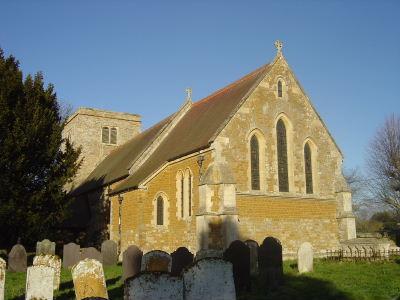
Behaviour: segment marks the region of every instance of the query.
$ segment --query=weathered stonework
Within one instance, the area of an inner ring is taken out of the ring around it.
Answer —
[[[34,257],[33,264],[33,266],[40,266],[38,265],[50,267],[54,269],[54,282],[53,280],[54,286],[54,290],[58,290],[60,285],[61,267],[61,260],[58,256],[54,255],[47,254],[45,255],[41,254],[43,255],[38,255]]]
[[[51,267],[46,266],[42,265],[32,266],[27,269],[26,290],[26,295],[25,300],[35,300],[39,299],[44,300],[53,300],[54,276],[55,270]]]
[[[0,300],[4,300],[5,286],[6,267],[6,262],[1,258],[0,259]]]

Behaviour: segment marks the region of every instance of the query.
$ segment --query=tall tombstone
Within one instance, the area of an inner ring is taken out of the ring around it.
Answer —
[[[149,300],[153,299],[162,300],[183,300],[183,283],[181,277],[175,277],[168,274],[146,273],[142,273],[137,276],[127,279],[124,286],[124,300]]]
[[[300,245],[300,246],[298,250],[298,262],[297,260],[299,274],[300,273],[304,273],[313,271],[313,250],[312,246],[309,242],[305,242]]]
[[[33,266],[29,267],[27,272],[26,287],[26,300],[39,300],[37,299],[46,300],[53,300],[54,280],[54,275],[55,271],[53,268],[46,266],[40,265],[38,266]]]
[[[4,296],[5,288],[4,290],[5,285],[6,267],[6,263],[1,257],[0,259],[0,300],[4,300]]]
[[[213,300],[236,299],[235,286],[233,277],[232,264],[229,262],[219,258],[204,258],[197,261],[188,268],[183,271],[184,289],[185,300],[213,299]]]
[[[140,272],[141,268],[141,264],[143,253],[137,246],[133,245],[130,245],[123,253],[123,258],[122,265],[123,273],[122,277],[124,281],[125,280],[130,277],[134,276]]]
[[[141,268],[142,271],[159,272],[170,272],[171,270],[171,265],[172,261],[171,256],[167,253],[163,251],[159,250],[154,250],[145,254],[142,259]]]
[[[171,275],[173,276],[177,276],[181,275],[183,269],[187,267],[191,264],[192,264],[194,259],[194,255],[185,247],[180,247],[177,249],[172,253],[171,254],[172,260]]]
[[[80,245],[78,245],[74,243],[69,243],[63,246],[63,267],[66,268],[70,268],[79,262],[80,258]]]
[[[33,262],[33,266],[37,266],[41,265],[50,267],[54,269],[54,290],[58,290],[60,285],[61,267],[61,260],[58,256],[54,255],[48,255],[50,254],[46,255],[39,255],[34,257]]]
[[[55,246],[56,248],[55,242],[51,242],[50,240],[46,239],[45,239],[40,242],[37,242],[36,247],[36,255],[40,255],[42,254],[47,255],[45,254],[55,255]]]
[[[104,273],[102,265],[98,260],[92,259],[84,259],[74,266],[71,271],[72,275],[76,298],[78,300],[89,298],[95,298],[108,299],[108,295],[106,285]]]
[[[233,274],[236,291],[238,293],[245,290],[250,291],[250,250],[243,241],[236,240],[231,243],[229,247],[225,250],[224,255],[224,259],[232,263],[233,269]]]
[[[118,244],[111,240],[107,240],[102,243],[101,248],[101,252],[103,260],[103,265],[105,266],[116,265],[118,261]]]
[[[8,270],[11,272],[26,272],[27,268],[27,254],[24,247],[20,244],[15,244],[17,245],[14,245],[10,252],[8,256]]]
[[[274,289],[280,285],[283,281],[283,271],[282,252],[282,248],[281,244],[278,239],[271,237],[267,237],[259,247],[259,270],[266,285],[270,289]]]
[[[101,264],[103,261],[102,254],[96,248],[92,247],[87,247],[89,248],[81,248],[81,253],[80,260],[89,259],[94,259],[100,262]]]
[[[257,276],[258,274],[258,247],[259,247],[257,242],[253,240],[246,240],[245,243],[249,249],[250,251],[250,275],[253,276]]]

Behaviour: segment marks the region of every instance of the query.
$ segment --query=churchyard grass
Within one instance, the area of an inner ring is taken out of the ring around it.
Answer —
[[[268,292],[263,288],[262,282],[259,277],[253,280],[252,291],[239,296],[240,300],[250,299],[259,300],[278,299],[282,300],[297,299],[324,299],[360,300],[396,299],[400,294],[400,258],[386,262],[333,262],[321,260],[316,260],[314,266],[314,272],[301,275],[297,273],[296,261],[284,261],[284,276],[285,284],[276,290]],[[122,269],[121,265],[104,268],[109,296],[111,300],[122,299],[123,295]],[[23,299],[26,273],[11,273],[7,272],[6,279],[6,292],[5,299]],[[73,285],[70,270],[62,269],[60,290],[55,293],[55,299],[74,299]]]

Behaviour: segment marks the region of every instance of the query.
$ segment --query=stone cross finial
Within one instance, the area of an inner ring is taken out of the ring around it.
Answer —
[[[192,89],[190,88],[186,88],[186,99],[187,101],[191,101],[192,99]]]
[[[283,44],[282,43],[280,40],[276,40],[274,44],[278,52],[279,55],[282,51]]]

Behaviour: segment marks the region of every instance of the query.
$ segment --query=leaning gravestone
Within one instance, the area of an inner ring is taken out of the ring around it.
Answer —
[[[265,283],[267,288],[274,289],[282,283],[283,279],[283,272],[282,251],[282,247],[279,241],[272,237],[267,237],[263,242],[259,248],[259,269],[262,277]]]
[[[224,259],[232,263],[233,269],[233,273],[236,291],[238,293],[246,290],[250,290],[250,249],[246,245],[246,244],[238,240],[231,243],[224,253]]]
[[[172,260],[171,275],[174,276],[178,276],[181,274],[182,270],[188,266],[193,263],[194,257],[194,255],[185,247],[180,247],[172,253],[171,254]]]
[[[17,245],[14,245],[10,252],[8,256],[8,270],[11,272],[26,272],[27,268],[27,255],[24,247],[20,244],[15,244]]]
[[[181,277],[174,277],[169,274],[146,273],[142,273],[137,276],[127,279],[124,286],[124,300],[149,300],[153,299],[162,300],[178,300],[183,299],[183,285]]]
[[[196,262],[183,272],[184,286],[184,294],[186,300],[212,299],[215,300],[236,299],[235,288],[231,263],[219,258],[205,258]]]
[[[52,300],[53,298],[54,282],[53,284],[54,278],[54,269],[50,267],[39,265],[41,266],[33,266],[29,267],[27,272],[26,287],[26,300]]]
[[[125,280],[130,277],[134,276],[140,272],[141,268],[141,264],[143,253],[137,246],[133,245],[130,245],[123,253],[123,258],[122,265],[123,273],[122,277],[124,281]]]
[[[87,258],[90,259],[94,259],[100,262],[101,264],[103,261],[102,255],[96,248],[92,247],[88,247],[90,248],[81,248],[81,255],[80,260],[83,260]]]
[[[298,262],[297,260],[299,274],[300,273],[304,273],[313,271],[313,251],[312,246],[309,242],[305,242],[300,245],[300,246],[298,250]]]
[[[245,243],[249,249],[250,251],[250,275],[253,276],[257,276],[258,274],[258,244],[256,241],[252,240],[246,240]]]
[[[110,240],[107,240],[102,243],[101,248],[101,252],[103,260],[103,265],[108,266],[117,264],[118,260],[118,246],[114,241]]]
[[[104,273],[102,265],[98,260],[92,259],[84,259],[74,266],[71,271],[72,275],[76,298],[78,300],[89,298],[97,298],[108,299],[108,297],[105,279]]]
[[[79,262],[80,258],[80,245],[78,245],[74,243],[69,243],[63,246],[63,267],[66,268],[70,268]]]
[[[171,270],[171,264],[172,260],[170,255],[167,253],[163,251],[159,250],[154,250],[145,254],[142,259],[141,268],[142,271],[159,272],[170,272]]]
[[[61,267],[61,260],[58,256],[54,255],[37,255],[39,256],[35,256],[33,262],[33,266],[36,266],[41,265],[50,267],[54,269],[54,290],[58,290],[60,285]]]
[[[36,255],[46,254],[55,255],[55,242],[51,242],[50,240],[46,239],[45,239],[40,242],[37,242],[36,247]]]
[[[5,285],[6,267],[6,263],[1,257],[0,259],[0,300],[4,300],[4,296],[5,288],[4,290]]]

